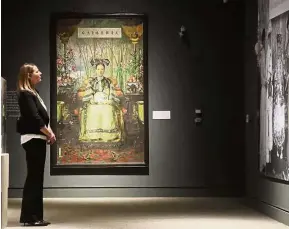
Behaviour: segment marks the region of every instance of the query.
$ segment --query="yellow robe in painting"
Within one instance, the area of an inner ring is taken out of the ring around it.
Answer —
[[[112,142],[122,142],[124,139],[124,125],[120,98],[116,96],[115,89],[112,83],[108,78],[104,77],[96,77],[88,84],[84,93],[83,99],[84,105],[81,110],[80,129],[80,133],[79,140],[85,142],[101,142],[105,143]]]

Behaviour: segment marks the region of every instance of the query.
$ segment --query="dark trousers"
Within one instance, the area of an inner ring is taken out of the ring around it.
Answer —
[[[42,139],[38,139],[34,138],[27,142],[22,145],[26,152],[27,171],[27,175],[23,191],[22,205],[21,210],[20,221],[21,223],[35,221],[39,220],[43,220],[43,187],[44,171],[46,155],[46,141]]]

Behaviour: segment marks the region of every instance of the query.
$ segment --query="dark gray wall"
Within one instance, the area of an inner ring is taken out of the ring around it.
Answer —
[[[254,46],[256,42],[258,9],[257,8],[257,1],[247,0],[246,6],[245,23],[246,28],[245,39],[245,111],[250,115],[251,119],[250,123],[246,125],[246,193],[252,202],[259,202],[258,206],[260,210],[264,211],[273,217],[289,224],[289,185],[273,182],[260,176],[258,168],[258,139],[259,131],[257,117],[258,103],[259,105],[258,94],[258,76],[257,62],[254,50]]]
[[[15,89],[16,76],[19,68],[24,62],[35,62],[43,72],[43,80],[39,88],[45,102],[49,106],[50,71],[49,62],[49,12],[77,10],[83,12],[100,12],[104,13],[119,12],[148,13],[149,22],[148,48],[149,58],[149,110],[150,176],[49,176],[49,153],[47,157],[47,166],[45,174],[45,188],[54,190],[56,187],[59,192],[65,188],[87,188],[91,187],[108,188],[154,188],[175,188],[199,190],[188,195],[221,194],[242,195],[244,188],[244,117],[243,106],[244,102],[243,65],[243,24],[242,5],[235,2],[225,5],[220,0],[210,1],[194,1],[194,6],[189,6],[190,1],[182,0],[177,1],[159,0],[111,0],[53,1],[49,0],[34,2],[28,0],[9,6],[5,0],[3,4],[2,35],[2,74],[8,81],[8,90]],[[20,146],[19,137],[15,132],[15,120],[8,119],[8,151],[10,155],[10,189],[23,188],[26,171],[24,152]],[[167,121],[151,120],[152,110],[171,110],[172,119]],[[201,107],[204,112],[204,122],[202,126],[196,127],[194,123],[194,109]],[[185,25],[189,33],[190,48],[182,42],[178,35],[181,25]],[[155,195],[153,191],[143,195]],[[64,197],[71,194],[63,192]],[[109,195],[104,191],[101,195]],[[95,195],[91,192],[85,195]],[[183,195],[177,192],[173,195]],[[85,194],[77,192],[80,196]]]

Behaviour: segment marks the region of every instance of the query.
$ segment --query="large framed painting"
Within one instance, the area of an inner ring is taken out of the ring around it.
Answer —
[[[147,63],[147,16],[138,14],[95,14],[73,13],[57,13],[52,15],[50,32],[51,46],[51,86],[51,125],[56,134],[57,142],[51,146],[51,175],[92,175],[96,174],[109,175],[146,175],[149,171],[148,132],[148,86]]]
[[[258,0],[258,22],[257,41],[255,47],[259,72],[259,108],[260,112],[259,119],[259,170],[262,176],[273,181],[284,183],[289,183],[289,145],[288,130],[289,110],[289,54],[289,0]]]

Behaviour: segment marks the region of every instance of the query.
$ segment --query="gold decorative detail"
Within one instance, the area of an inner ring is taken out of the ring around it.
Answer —
[[[140,25],[128,26],[122,26],[123,30],[127,37],[131,40],[134,45],[138,43],[139,41],[139,40],[143,34],[143,24],[138,24]]]

